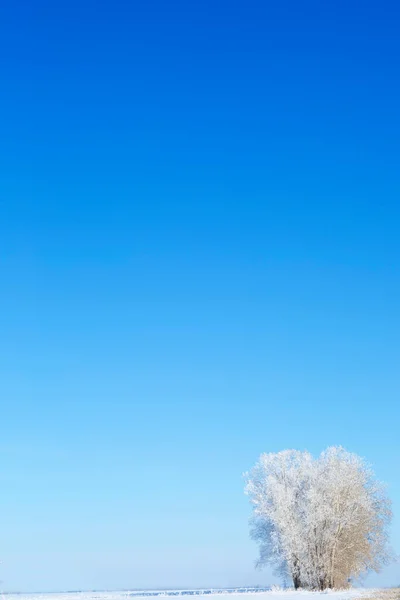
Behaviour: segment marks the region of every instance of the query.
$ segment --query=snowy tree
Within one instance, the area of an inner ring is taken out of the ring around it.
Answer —
[[[333,447],[328,449],[316,460],[307,452],[288,450],[274,454],[263,454],[253,469],[246,476],[246,491],[253,506],[253,515],[251,521],[251,536],[258,542],[260,551],[258,565],[272,564],[284,578],[291,578],[295,588],[306,587],[313,589],[321,589],[346,586],[351,578],[357,577],[369,570],[378,571],[387,559],[387,528],[391,518],[390,503],[381,484],[376,481],[372,471],[361,458],[342,449]]]

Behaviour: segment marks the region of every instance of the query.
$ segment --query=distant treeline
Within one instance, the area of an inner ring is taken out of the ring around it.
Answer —
[[[185,590],[153,591],[140,591],[127,594],[131,597],[145,597],[168,596],[198,596],[216,594],[252,593],[271,591],[271,587],[239,587],[241,588],[217,589],[207,589]]]

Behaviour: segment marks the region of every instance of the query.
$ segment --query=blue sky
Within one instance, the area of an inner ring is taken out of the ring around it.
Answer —
[[[242,475],[263,451],[297,448],[319,453],[326,445],[339,444],[366,457],[387,485],[394,504],[393,547],[400,553],[399,421],[400,258],[399,147],[399,7],[393,2],[241,2],[121,2],[13,0],[0,8],[2,70],[0,167],[1,171],[0,229],[2,334],[0,339],[2,415],[1,454],[1,579],[6,590],[36,590],[257,584],[273,582],[270,572],[254,572],[257,549],[248,538],[249,505],[243,493]],[[397,564],[371,583],[400,584]]]

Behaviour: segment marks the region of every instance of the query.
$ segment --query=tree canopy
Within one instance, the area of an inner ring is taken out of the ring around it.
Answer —
[[[307,452],[288,450],[276,453],[262,454],[254,467],[246,476],[246,491],[253,507],[251,522],[251,536],[259,545],[258,567],[271,563],[283,577],[291,579],[295,588],[323,589],[348,586],[351,580],[370,570],[378,571],[389,560],[388,541],[388,528],[391,518],[391,505],[383,485],[375,479],[374,473],[362,458],[339,447],[330,447],[316,459]]]

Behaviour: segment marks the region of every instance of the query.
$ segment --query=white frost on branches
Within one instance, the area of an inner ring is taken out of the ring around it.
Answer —
[[[350,580],[369,570],[378,571],[388,559],[387,540],[387,530],[391,517],[390,503],[381,484],[375,480],[373,473],[361,458],[338,447],[330,447],[315,460],[308,452],[287,450],[274,454],[263,454],[252,470],[246,474],[246,491],[253,506],[253,515],[251,521],[251,537],[258,542],[260,552],[258,565],[272,564],[284,578],[291,578],[295,588],[323,589],[345,587]]]

